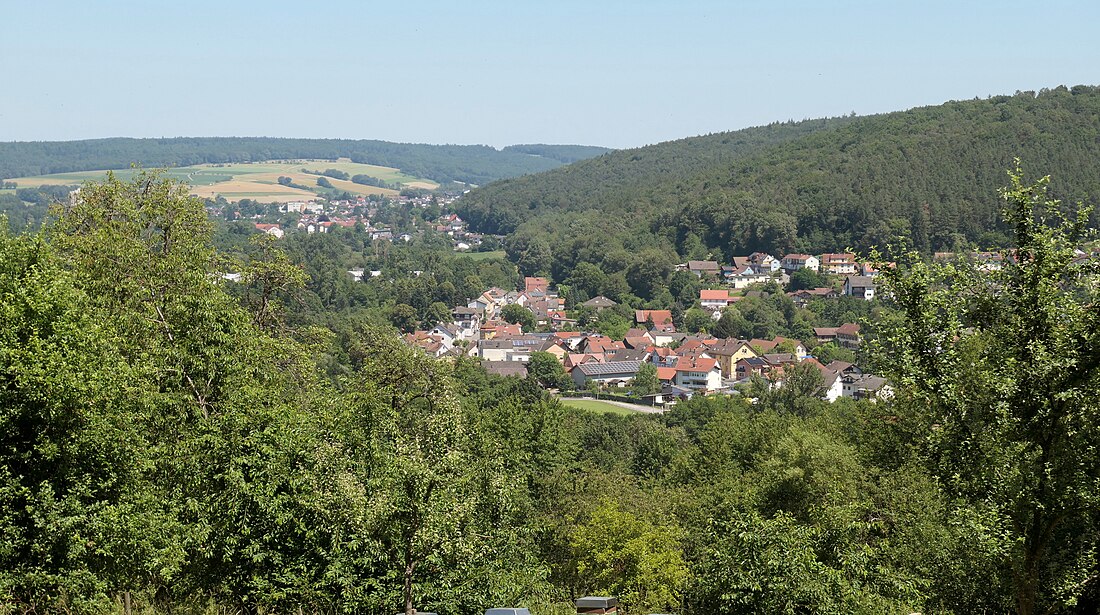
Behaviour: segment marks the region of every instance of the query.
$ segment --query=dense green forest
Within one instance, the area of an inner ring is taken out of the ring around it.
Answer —
[[[234,163],[292,159],[333,159],[345,157],[357,162],[397,168],[408,175],[431,179],[441,183],[458,182],[478,185],[501,179],[544,171],[581,158],[599,155],[607,150],[603,148],[565,145],[518,146],[517,150],[498,150],[489,146],[408,144],[370,140],[211,137],[183,137],[164,139],[115,138],[58,142],[0,142],[0,178],[13,178],[74,171],[124,169],[135,163],[146,168],[185,166],[207,163]]]
[[[902,235],[922,254],[974,247],[992,250],[1007,245],[1009,228],[1000,221],[995,195],[1015,157],[1051,173],[1062,200],[1097,203],[1100,186],[1100,87],[1078,86],[950,103],[875,116],[785,123],[619,151],[542,174],[506,180],[469,192],[457,207],[476,230],[511,234],[510,255],[526,272],[543,271],[564,282],[581,262],[595,264],[608,276],[657,260],[656,273],[664,273],[666,261],[712,257],[724,260],[759,250],[777,254],[838,252],[850,247],[862,252]],[[632,283],[633,293],[646,297],[650,292]]]
[[[473,360],[437,361],[401,344],[389,329],[350,319],[345,330],[293,321],[295,294],[310,276],[290,262],[303,250],[307,262],[341,257],[341,243],[303,241],[286,254],[269,239],[219,240],[230,252],[218,253],[203,205],[174,183],[144,174],[133,181],[90,185],[41,232],[15,235],[0,221],[0,549],[0,609],[7,612],[392,613],[416,608],[448,615],[472,615],[492,606],[529,606],[537,615],[572,612],[570,599],[590,593],[618,595],[628,613],[1093,613],[1098,605],[1100,386],[1096,262],[1074,260],[1087,215],[1050,229],[1040,221],[1053,209],[1042,182],[1028,186],[1016,176],[1002,203],[1021,258],[996,274],[928,264],[914,251],[884,272],[884,286],[895,299],[875,321],[876,363],[897,386],[890,402],[820,401],[813,368],[790,378],[787,386],[742,397],[694,398],[663,415],[605,416],[566,408],[530,380],[489,378]],[[375,255],[393,272],[408,266],[407,255]],[[236,260],[242,284],[225,283],[218,274]],[[334,343],[345,354],[340,373],[327,368]]]

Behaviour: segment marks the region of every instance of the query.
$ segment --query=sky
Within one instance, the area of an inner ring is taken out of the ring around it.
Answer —
[[[454,1],[284,0],[98,1],[9,0],[5,5],[0,52],[0,141],[48,141],[107,137],[252,136],[375,139],[403,142],[505,145],[521,143],[573,143],[622,148],[788,120],[882,112],[1061,85],[1100,84],[1100,1],[1033,1],[750,1],[562,0]]]

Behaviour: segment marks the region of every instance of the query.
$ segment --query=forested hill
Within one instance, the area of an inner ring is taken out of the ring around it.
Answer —
[[[211,137],[181,138],[163,139],[116,138],[57,142],[0,142],[0,178],[12,178],[65,172],[129,168],[133,162],[148,168],[213,163],[229,163],[289,159],[331,159],[346,157],[355,162],[398,168],[406,174],[445,183],[453,181],[480,185],[501,179],[545,171],[582,158],[598,155],[609,150],[596,147],[564,145],[515,146],[501,150],[482,145],[437,145],[397,143],[369,140]]]
[[[599,236],[603,252],[647,248],[674,250],[682,257],[726,257],[756,250],[822,252],[881,245],[896,235],[910,235],[916,247],[926,252],[969,244],[995,248],[1007,241],[999,221],[997,190],[1006,184],[1006,171],[1019,156],[1026,170],[1051,174],[1060,199],[1094,201],[1100,191],[1100,87],[1080,86],[963,101],[874,116],[784,124],[688,139],[609,154],[543,174],[504,181],[473,191],[462,200],[462,214],[482,231],[519,232],[512,238],[513,256],[542,241],[558,255],[573,261],[586,258],[573,242]],[[570,263],[554,267],[567,273]]]
[[[559,161],[566,164],[589,158],[595,157],[613,151],[607,148],[595,146],[570,145],[523,144],[504,147],[503,151],[543,157]]]

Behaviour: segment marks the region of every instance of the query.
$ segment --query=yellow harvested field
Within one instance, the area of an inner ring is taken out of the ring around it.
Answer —
[[[270,202],[285,202],[301,200],[312,200],[318,196],[311,192],[277,184],[259,184],[251,181],[241,180],[232,180],[211,185],[191,187],[190,193],[201,198],[215,198],[219,196],[233,202],[246,198]]]
[[[435,182],[402,174],[399,169],[350,162],[347,158],[335,161],[315,160],[272,161],[256,163],[206,164],[173,168],[167,171],[168,175],[191,185],[190,193],[201,198],[215,198],[220,196],[230,201],[238,201],[245,198],[266,202],[284,202],[319,198],[316,192],[327,190],[317,186],[318,175],[303,172],[303,169],[320,173],[328,169],[336,169],[352,175],[365,174],[388,183],[424,189],[439,188]],[[108,171],[86,171],[15,179],[20,187],[80,184],[87,180],[100,181]],[[354,195],[396,196],[400,191],[359,184],[345,180],[326,178],[336,190]],[[301,189],[279,184],[278,177],[289,177],[293,183],[306,188]],[[133,170],[117,171],[119,177],[125,179],[134,174]]]

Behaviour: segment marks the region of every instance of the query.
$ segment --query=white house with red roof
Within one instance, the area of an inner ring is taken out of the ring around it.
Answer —
[[[826,253],[821,255],[820,264],[821,270],[826,273],[838,275],[851,275],[856,273],[857,269],[857,265],[854,253]]]
[[[700,290],[700,302],[703,309],[721,309],[726,307],[732,303],[731,298],[727,289],[716,290],[706,289]]]
[[[720,366],[716,359],[704,356],[681,357],[674,368],[676,372],[673,381],[675,385],[694,390],[710,392],[720,389],[722,385],[722,378]]]

